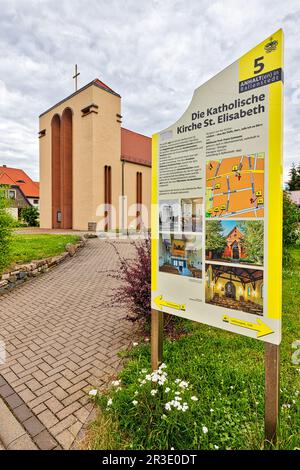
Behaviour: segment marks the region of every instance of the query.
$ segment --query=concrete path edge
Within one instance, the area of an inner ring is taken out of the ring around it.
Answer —
[[[38,448],[22,426],[17,420],[3,400],[0,397],[0,440],[6,450],[37,450]]]

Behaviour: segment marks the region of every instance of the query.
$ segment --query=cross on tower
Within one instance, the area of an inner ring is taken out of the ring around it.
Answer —
[[[75,91],[77,91],[78,87],[78,82],[77,77],[81,74],[78,72],[77,65],[76,63],[75,65],[75,73],[73,77],[74,80],[75,78]]]

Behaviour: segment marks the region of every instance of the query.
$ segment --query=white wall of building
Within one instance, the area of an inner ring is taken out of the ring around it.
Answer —
[[[35,198],[27,197],[27,199],[30,203],[32,205],[38,208],[39,210],[39,198]]]

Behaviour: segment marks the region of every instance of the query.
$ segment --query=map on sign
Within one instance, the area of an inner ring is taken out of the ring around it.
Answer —
[[[211,218],[215,217],[222,218],[222,217],[231,218],[239,216],[259,218],[264,216],[264,170],[265,156],[263,152],[254,154],[210,160],[206,164],[206,217]]]

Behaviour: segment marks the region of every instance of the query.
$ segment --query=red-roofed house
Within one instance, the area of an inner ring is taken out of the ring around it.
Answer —
[[[0,167],[0,185],[4,185],[7,186],[7,193],[11,201],[10,213],[16,218],[19,218],[21,209],[25,207],[32,206],[39,208],[39,183],[33,181],[23,170],[15,168],[7,167],[5,164]]]
[[[121,127],[121,96],[99,79],[95,79],[40,115],[40,226],[46,228],[78,229],[82,230],[137,229],[150,226],[151,187],[151,138]],[[104,225],[102,216],[106,217]]]

